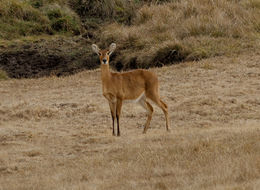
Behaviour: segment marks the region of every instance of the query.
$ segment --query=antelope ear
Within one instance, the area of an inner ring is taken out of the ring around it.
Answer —
[[[100,51],[99,47],[95,44],[92,44],[92,48],[93,52],[94,52],[99,55],[99,51]]]
[[[114,51],[116,48],[116,43],[112,43],[109,48],[109,55],[111,55]]]

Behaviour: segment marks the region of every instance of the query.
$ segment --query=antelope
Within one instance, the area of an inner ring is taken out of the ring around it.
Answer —
[[[99,57],[100,62],[101,66],[101,71],[102,89],[103,95],[108,101],[111,113],[112,119],[112,126],[113,128],[112,135],[115,136],[115,126],[114,128],[115,119],[117,119],[117,136],[120,136],[120,132],[119,123],[122,105],[124,100],[133,100],[141,105],[147,112],[147,120],[144,127],[143,133],[146,133],[151,121],[153,112],[153,107],[146,99],[153,101],[156,105],[160,107],[164,113],[166,121],[166,130],[169,131],[168,106],[160,98],[158,88],[159,85],[157,76],[152,72],[142,69],[137,69],[132,71],[119,73],[117,71],[116,73],[110,72],[109,65],[109,60],[111,55],[116,48],[116,44],[112,43],[108,49],[100,50],[96,44],[92,44],[92,49]]]

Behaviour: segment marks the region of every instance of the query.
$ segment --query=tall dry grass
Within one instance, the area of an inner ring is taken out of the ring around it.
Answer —
[[[85,24],[87,28],[90,28],[97,25],[101,25],[102,26],[108,22],[117,22],[129,25],[131,24],[134,17],[136,13],[135,8],[139,7],[139,3],[138,3],[134,1],[116,0],[68,0],[68,1],[70,5],[77,13],[82,19],[83,23]]]
[[[257,46],[259,49],[259,39],[260,13],[259,0],[243,1],[232,1],[221,0],[217,1],[205,0],[184,0],[180,1],[175,1],[158,5],[145,5],[139,10],[132,26],[126,26],[115,23],[103,28],[103,32],[101,38],[101,43],[106,45],[113,41],[118,43],[121,51],[116,61],[119,66],[127,68],[146,67],[152,65],[158,66],[185,59],[190,60],[199,59],[219,55],[236,53],[247,50],[251,50]]]

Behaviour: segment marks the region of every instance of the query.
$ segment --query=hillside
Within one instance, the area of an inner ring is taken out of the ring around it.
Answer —
[[[202,0],[183,1],[169,0],[158,1],[150,0],[142,1],[106,0],[88,1],[76,0],[0,0],[0,62],[1,78],[27,78],[34,78],[54,75],[59,76],[71,74],[87,69],[94,69],[98,67],[98,62],[89,47],[92,43],[96,43],[103,48],[115,41],[118,45],[118,49],[111,64],[118,70],[125,70],[139,68],[160,67],[166,65],[224,55],[237,55],[243,52],[257,52],[260,48],[260,0],[231,0],[227,1],[223,0],[218,1]]]
[[[160,109],[156,108],[152,119],[151,126],[146,135],[142,135],[142,126],[145,121],[145,111],[137,105],[131,104],[124,104],[121,120],[121,137],[112,137],[111,121],[109,107],[101,92],[100,70],[87,71],[71,76],[57,78],[53,77],[37,79],[13,79],[0,82],[0,189],[17,190],[40,189],[96,189],[100,190],[149,189],[169,190],[174,189],[189,189],[198,190],[209,189],[220,190],[224,189],[237,190],[251,189],[256,190],[260,188],[260,124],[260,90],[259,86],[260,76],[259,54],[241,54],[236,57],[224,57],[212,58],[197,62],[188,62],[181,64],[151,70],[159,75],[161,98],[168,103],[171,123],[171,133],[166,132],[164,124],[164,116]]]

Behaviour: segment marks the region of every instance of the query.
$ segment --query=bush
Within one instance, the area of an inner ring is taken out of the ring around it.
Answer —
[[[43,0],[30,0],[29,3],[30,3],[32,7],[37,8],[38,8],[42,7],[44,3]]]
[[[0,69],[0,80],[7,80],[9,78],[6,72]]]
[[[80,32],[77,24],[75,20],[72,18],[68,16],[63,16],[65,17],[58,18],[53,20],[51,25],[52,29],[56,30],[54,31],[62,32],[66,32],[71,31],[75,34],[79,34]]]
[[[129,24],[130,24],[135,14],[135,4],[133,1],[117,0],[69,0],[69,3],[73,10],[75,10],[82,19],[98,18],[100,23],[101,22],[111,20],[115,20],[122,23]]]
[[[71,32],[76,35],[80,34],[80,29],[81,31],[80,24],[81,26],[80,20],[76,14],[68,8],[64,7],[59,6],[61,5],[55,4],[53,5],[49,5],[45,7],[44,8],[44,12],[45,10],[46,14],[51,22],[51,28],[56,31],[59,32]]]
[[[47,10],[47,15],[50,20],[57,19],[62,17],[62,13],[60,9],[58,8],[54,9],[52,9],[48,11]]]

